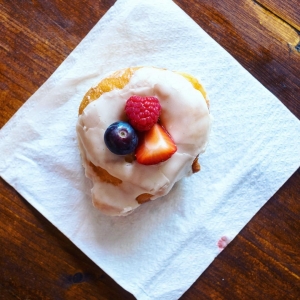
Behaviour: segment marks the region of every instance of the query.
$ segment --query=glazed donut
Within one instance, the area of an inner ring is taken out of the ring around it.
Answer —
[[[80,153],[86,176],[93,181],[92,195],[93,205],[104,214],[114,216],[127,215],[143,203],[166,195],[177,181],[200,170],[200,166],[198,162],[198,156],[205,151],[211,124],[211,117],[209,111],[209,101],[204,89],[197,79],[188,74],[151,67],[136,67],[125,69],[115,72],[102,80],[99,84],[88,91],[81,102],[79,109],[79,115],[76,128]],[[104,141],[104,135],[106,130],[112,123],[120,121],[127,121],[125,106],[128,99],[134,95],[149,97],[156,97],[159,101],[161,108],[159,122],[171,137],[177,148],[176,152],[167,160],[151,165],[145,165],[138,162],[134,154],[124,155],[116,155],[109,150]]]

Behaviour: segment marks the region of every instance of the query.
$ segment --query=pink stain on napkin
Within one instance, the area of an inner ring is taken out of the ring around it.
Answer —
[[[221,251],[232,241],[228,238],[229,237],[223,236],[218,240],[217,245],[220,251]]]

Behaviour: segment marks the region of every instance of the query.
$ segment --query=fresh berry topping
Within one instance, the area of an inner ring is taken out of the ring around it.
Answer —
[[[153,125],[157,123],[159,116],[161,108],[159,101],[156,97],[145,97],[134,95],[129,98],[126,103],[125,110],[127,116],[129,120],[129,122],[136,130],[141,131],[146,131],[150,129]]]
[[[139,143],[137,147],[135,152],[137,160],[140,164],[151,165],[159,163],[167,160],[176,152],[177,148],[171,137],[167,131],[163,127],[156,123],[150,130],[142,134],[139,140]]]
[[[108,127],[105,132],[104,136],[104,140],[107,147],[112,153],[119,155],[125,155],[133,152],[137,146],[138,142],[138,138],[135,131],[129,123],[125,122],[115,122]]]

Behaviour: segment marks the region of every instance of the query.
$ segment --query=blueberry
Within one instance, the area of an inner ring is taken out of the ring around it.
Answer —
[[[126,122],[115,122],[108,127],[105,132],[104,136],[104,140],[106,145],[111,152],[118,155],[124,155],[129,154],[133,152],[137,146],[138,142],[138,138],[136,132],[130,124]]]

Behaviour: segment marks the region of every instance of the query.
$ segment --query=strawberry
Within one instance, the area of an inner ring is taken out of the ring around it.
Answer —
[[[161,162],[165,161],[171,157],[177,150],[176,146],[168,132],[160,125],[158,123],[153,125],[153,126],[150,130],[143,133],[141,135],[139,138],[139,143],[136,149],[135,153],[137,160],[140,164],[149,165],[157,164]]]

